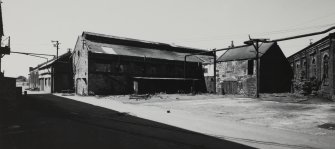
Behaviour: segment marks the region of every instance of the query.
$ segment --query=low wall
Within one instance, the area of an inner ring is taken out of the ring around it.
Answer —
[[[4,78],[0,78],[0,99],[9,99],[16,98],[18,93],[16,92],[18,92],[16,88],[16,79],[14,78],[2,77]]]

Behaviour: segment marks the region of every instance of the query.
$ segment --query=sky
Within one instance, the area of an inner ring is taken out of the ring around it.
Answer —
[[[249,38],[264,38],[275,39],[324,30],[335,25],[335,0],[329,0],[2,0],[2,11],[5,36],[11,36],[11,51],[51,54],[56,54],[56,50],[51,41],[57,39],[60,43],[60,54],[67,52],[68,48],[73,49],[78,36],[87,31],[110,35],[167,43],[203,49],[205,50],[227,48],[233,40],[235,46],[240,45]],[[35,67],[40,63],[45,62],[45,59],[11,53],[2,59],[2,69],[7,77],[28,76],[29,67]],[[285,55],[289,56],[309,45],[311,41],[315,42],[328,34],[286,41],[278,43]]]

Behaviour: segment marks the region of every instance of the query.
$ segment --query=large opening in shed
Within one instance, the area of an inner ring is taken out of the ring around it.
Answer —
[[[189,79],[169,78],[144,78],[137,77],[139,78],[134,78],[134,92],[140,94],[144,94],[151,93],[149,94],[158,93],[165,93],[169,94],[176,93],[183,93],[198,92],[199,88],[199,80],[197,79]]]

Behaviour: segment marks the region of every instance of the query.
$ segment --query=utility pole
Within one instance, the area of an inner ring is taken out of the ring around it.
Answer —
[[[0,43],[0,79],[2,77],[4,77],[4,75],[1,70],[1,60],[5,55],[9,55],[10,53],[10,37],[8,37],[8,45],[7,45],[3,47],[2,47]],[[2,14],[2,5],[1,7],[2,1],[0,0],[0,42],[1,44],[2,42],[2,38],[4,35],[3,25]]]
[[[51,81],[52,84],[51,89],[52,87],[51,92],[54,93],[55,91],[55,84],[54,86],[55,80],[55,71],[54,66],[52,66],[51,71],[52,71],[51,75],[53,76],[51,76],[52,80],[51,78],[52,83]],[[57,65],[58,56],[59,44],[60,44],[58,40],[56,41],[50,41],[53,43],[54,47],[56,47],[57,52],[56,55],[55,65]]]
[[[268,41],[268,39],[251,39],[249,35],[249,38],[250,40],[243,42],[247,45],[252,45],[255,49],[256,55],[256,59],[255,57],[256,61],[256,93],[255,97],[258,98],[259,98],[260,88],[260,65],[259,52],[260,54],[259,49],[259,43],[262,43]]]
[[[2,8],[1,4],[2,6],[2,1],[0,1],[0,18],[1,16],[0,21],[0,43],[2,42],[2,37],[4,34],[3,26],[2,15]],[[1,65],[1,60],[3,56],[2,50],[0,49],[0,78],[2,76]],[[0,48],[1,48],[1,44],[0,44]]]
[[[217,81],[216,77],[217,79],[216,69],[217,65],[215,64],[217,63],[216,60],[217,58],[216,53],[216,49],[213,49],[213,65],[214,69],[213,72],[214,70],[213,74],[214,78],[213,77],[214,87],[214,94],[218,93],[217,92],[216,90],[217,88]]]
[[[58,55],[59,45],[60,44],[59,41],[50,41],[55,44],[53,44],[54,46],[55,47],[56,47],[57,52],[56,57],[56,61],[58,59]]]

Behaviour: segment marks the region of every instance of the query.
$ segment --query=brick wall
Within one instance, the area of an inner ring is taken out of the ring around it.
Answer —
[[[334,52],[334,48],[335,47],[331,46],[331,38],[333,39],[332,35],[329,35],[329,36],[322,39],[316,43],[311,45],[288,58],[289,62],[293,65],[294,78],[293,82],[297,85],[297,82],[309,81],[312,77],[316,77],[317,81],[320,83],[318,92],[320,96],[329,97],[332,95],[333,86],[332,79],[332,72],[330,71],[334,70],[331,67],[334,60],[332,55],[329,55]],[[328,60],[328,64],[326,67],[325,65],[324,61],[325,55],[328,55],[329,61]],[[305,70],[307,74],[306,77],[301,77],[301,70]],[[306,68],[304,68],[303,61],[307,61],[307,65]],[[296,89],[292,91],[299,93],[301,90]],[[327,70],[329,71],[325,71],[325,66],[326,68],[328,66]],[[315,63],[313,63],[313,58],[315,59]],[[326,78],[325,73],[328,73]],[[297,64],[301,64],[298,67]]]

